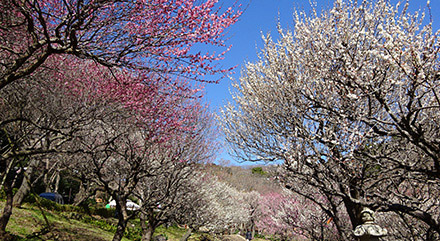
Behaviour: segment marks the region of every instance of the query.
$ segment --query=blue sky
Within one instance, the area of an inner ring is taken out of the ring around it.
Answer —
[[[262,47],[261,34],[266,34],[270,32],[275,39],[277,32],[276,27],[279,20],[283,28],[292,28],[293,24],[293,9],[304,10],[307,14],[310,10],[310,4],[309,0],[238,0],[243,6],[245,10],[239,21],[229,29],[227,36],[231,39],[226,43],[232,45],[232,49],[226,55],[221,65],[225,67],[237,66],[235,73],[231,77],[237,81],[240,75],[240,70],[246,62],[252,62],[256,61],[258,53]],[[206,100],[210,105],[211,110],[216,112],[225,105],[232,99],[229,90],[231,87],[231,80],[226,78],[218,84],[208,84],[206,87]],[[436,30],[440,28],[440,0],[431,0],[431,9],[434,26]],[[425,8],[427,0],[410,0],[410,10],[413,11],[421,8]],[[218,160],[224,159],[229,160],[231,165],[253,164],[251,163],[239,163],[227,154],[226,149],[218,155]],[[317,3],[317,9],[329,9],[333,4],[333,0],[312,0]],[[219,3],[228,6],[235,2],[235,0],[219,0]],[[391,0],[392,4],[398,1]]]

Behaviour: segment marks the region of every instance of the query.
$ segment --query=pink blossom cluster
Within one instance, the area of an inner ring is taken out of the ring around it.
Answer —
[[[46,71],[55,82],[57,86],[65,89],[66,93],[75,97],[87,107],[95,103],[106,104],[110,108],[123,108],[132,115],[132,121],[150,133],[149,138],[164,141],[180,132],[192,133],[195,127],[194,121],[203,109],[199,98],[202,94],[203,88],[194,88],[185,81],[173,82],[157,75],[141,71],[132,71],[125,69],[114,69],[108,68],[91,61],[85,61],[71,56],[61,55],[55,55],[47,60],[45,67]]]

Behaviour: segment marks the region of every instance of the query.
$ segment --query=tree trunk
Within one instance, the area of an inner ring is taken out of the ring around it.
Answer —
[[[88,188],[84,186],[88,185],[86,184],[81,181],[80,187],[78,192],[75,196],[73,203],[73,205],[77,206],[84,202],[89,196],[88,190]]]
[[[118,241],[122,240],[125,230],[125,229],[127,225],[127,221],[122,218],[117,218],[119,219],[118,222],[117,229],[113,237],[112,241]],[[121,215],[120,213],[119,215]]]
[[[142,235],[142,241],[150,241],[153,239],[153,235],[155,230],[158,225],[158,222],[152,218],[151,217],[153,211],[151,211],[151,215],[148,216],[143,213],[141,213],[140,217],[141,221]],[[148,221],[147,223],[147,219],[148,217]]]
[[[343,201],[350,219],[352,225],[352,229],[355,229],[358,225],[362,224],[361,216],[362,206],[356,203],[354,203],[348,198],[343,198]],[[359,192],[356,190],[352,188],[350,192],[351,197],[356,199],[360,198]]]
[[[30,186],[28,178],[27,179],[26,174],[23,179],[22,183],[20,187],[16,193],[13,198],[13,203],[14,207],[21,207],[22,204],[24,199],[28,194],[30,190],[31,187]]]
[[[187,232],[183,235],[179,241],[187,241],[187,239],[191,236],[192,232],[192,228],[188,228]]]
[[[145,241],[150,241],[152,240],[155,229],[154,225],[150,225],[144,224],[145,228],[143,226],[142,229],[142,239],[140,240]],[[143,223],[145,223],[144,221]]]
[[[56,172],[56,174],[54,188],[54,192],[57,193],[58,193],[60,178],[60,173],[58,169]]]
[[[353,203],[350,201],[344,200],[344,203],[347,210],[348,215],[349,215],[352,226],[352,229],[357,228],[355,227],[361,224],[362,224],[360,214],[362,210],[362,208],[360,205]]]
[[[27,168],[28,169],[24,171],[22,183],[21,183],[20,187],[14,196],[13,201],[13,205],[16,207],[21,207],[22,204],[24,199],[28,194],[31,188],[31,174],[32,176],[34,166],[36,162],[35,160],[31,160]]]
[[[0,240],[6,240],[7,238],[6,227],[12,214],[13,204],[13,196],[12,183],[14,175],[12,170],[10,170],[7,175],[6,179],[3,185],[3,188],[6,196],[6,200],[2,215],[0,218]]]
[[[45,192],[51,192],[49,176],[49,162],[48,160],[44,161],[47,163],[45,163],[46,165],[46,169],[44,171],[43,182],[45,186]]]
[[[251,231],[252,237],[255,237],[255,223],[253,219],[251,219]]]
[[[117,229],[113,237],[112,241],[118,241],[122,240],[128,221],[129,218],[126,209],[126,200],[125,198],[121,198],[117,196],[112,197],[115,199],[116,203],[116,210],[118,215],[117,216],[118,220]]]

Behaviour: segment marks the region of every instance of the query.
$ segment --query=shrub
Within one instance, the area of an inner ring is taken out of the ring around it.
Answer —
[[[114,217],[115,213],[115,209],[113,208],[90,208],[90,212],[92,215],[96,215],[100,216],[104,218],[109,218]]]
[[[142,236],[142,230],[138,227],[127,227],[124,233],[124,236],[129,239],[135,241],[140,241]]]
[[[6,199],[6,195],[2,187],[0,190],[0,199],[1,201],[5,201]]]
[[[23,201],[23,202],[31,204],[34,204],[36,201],[35,196],[36,198],[35,194],[31,193],[27,194],[29,195],[26,195]]]
[[[257,174],[262,176],[266,176],[267,174],[268,173],[264,171],[262,167],[255,167],[251,169],[251,170],[253,174]]]

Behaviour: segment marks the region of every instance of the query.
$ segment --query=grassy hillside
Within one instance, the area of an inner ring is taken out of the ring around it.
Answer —
[[[59,205],[45,199],[34,199],[33,196],[26,199],[33,204],[27,203],[21,208],[14,208],[12,217],[7,227],[7,231],[11,233],[15,238],[15,240],[77,240],[82,241],[91,240],[96,241],[107,240],[111,240],[116,229],[117,220],[113,217],[114,211],[109,211],[103,208],[93,208],[96,204],[91,205],[90,210],[85,210],[81,208],[69,205]],[[260,192],[264,192],[268,190],[273,190],[278,187],[265,175],[253,173],[251,168],[233,167],[225,167],[214,165],[207,165],[205,168],[208,172],[216,176],[222,181],[226,182],[240,190],[247,191],[256,190]],[[156,231],[154,235],[164,235],[171,241],[177,241],[185,234],[186,229],[174,226],[169,228],[159,227]],[[133,241],[140,240],[141,234],[139,219],[134,219],[129,223],[125,236],[124,241]],[[226,240],[227,236],[215,239],[210,235],[206,234],[193,234],[189,240],[194,241],[201,240],[203,235],[210,237],[203,240]],[[0,209],[3,209],[4,203],[0,198]],[[37,204],[37,200],[42,208],[41,211]],[[254,239],[254,241],[260,241],[265,239]],[[42,212],[45,214],[47,221],[45,219]],[[50,224],[48,229],[46,222]]]
[[[7,227],[7,231],[11,233],[16,238],[13,240],[70,240],[87,241],[91,240],[98,241],[112,240],[113,233],[116,228],[116,219],[112,218],[104,218],[97,215],[89,215],[82,213],[51,210],[43,210],[51,228],[47,228],[46,221],[40,210],[36,205],[26,204],[21,208],[14,208],[12,217]],[[170,241],[178,240],[185,233],[185,229],[177,227],[171,227],[167,229],[159,227],[154,235],[164,234]],[[139,220],[134,219],[129,225],[126,235],[129,238],[124,238],[123,241],[136,240],[140,240],[140,235]],[[196,234],[190,240],[196,241],[200,235]],[[0,202],[0,207],[2,210],[5,202]]]
[[[59,205],[49,204],[56,208],[43,209],[44,216],[38,206],[31,204],[24,204],[22,208],[14,208],[12,217],[7,227],[7,231],[12,234],[13,240],[51,240],[94,241],[107,241],[112,239],[114,231],[116,228],[116,219],[112,218],[105,218],[98,215],[88,215],[80,212],[70,211],[59,211],[66,208]],[[154,235],[163,235],[167,237],[169,241],[178,241],[184,234],[186,230],[183,228],[173,226],[168,228],[160,227],[157,229]],[[140,240],[141,231],[138,219],[134,219],[128,226],[124,241],[131,241]],[[205,234],[193,234],[189,240],[192,241],[202,240],[202,236],[206,235],[212,238],[212,236]],[[0,208],[3,210],[4,202],[0,200]],[[50,224],[50,228],[47,227],[44,215]],[[253,239],[256,241],[260,241],[264,239]],[[43,201],[43,206],[48,206]],[[222,240],[217,238],[214,240]]]
[[[21,208],[14,208],[12,217],[7,227],[7,231],[14,235],[17,240],[94,240],[98,241],[105,240],[111,240],[112,236],[110,232],[101,229],[99,225],[84,221],[83,218],[78,215],[78,220],[74,218],[71,218],[63,212],[51,211],[44,210],[44,213],[50,225],[50,228],[47,227],[46,222],[42,213],[35,205],[26,204]],[[3,208],[4,204],[2,201],[0,207]]]
[[[225,182],[233,186],[238,190],[245,191],[258,191],[259,193],[263,193],[272,192],[280,188],[279,184],[273,180],[273,176],[275,172],[276,166],[247,166],[243,167],[239,166],[233,166],[227,167],[213,164],[209,164],[204,167],[204,169],[206,172],[217,177],[220,181]],[[254,172],[256,168],[259,172]]]

